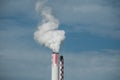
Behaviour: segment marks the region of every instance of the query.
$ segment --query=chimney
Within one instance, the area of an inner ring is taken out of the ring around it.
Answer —
[[[64,80],[64,60],[63,56],[60,56],[60,60],[59,69],[59,80]]]
[[[52,57],[52,80],[58,80],[59,78],[58,74],[59,76],[59,73],[58,69],[59,65],[58,60],[59,62],[59,53],[53,52]]]

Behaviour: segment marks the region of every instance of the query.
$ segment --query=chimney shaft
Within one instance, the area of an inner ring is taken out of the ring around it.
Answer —
[[[59,66],[58,62],[59,58],[59,54],[54,52],[53,51],[52,58],[52,80],[58,80],[59,79],[58,76],[59,73],[58,68]]]
[[[64,60],[63,56],[60,56],[60,62],[59,66],[60,64],[59,71],[59,80],[64,80]]]

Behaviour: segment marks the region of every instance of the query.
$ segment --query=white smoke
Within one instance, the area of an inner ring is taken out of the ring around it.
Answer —
[[[38,2],[36,4],[36,11],[39,12],[40,12],[40,13],[43,18],[40,24],[39,26],[38,24],[38,28],[35,32],[34,35],[34,39],[38,41],[40,44],[45,46],[51,49],[52,49],[53,52],[59,52],[60,47],[61,43],[65,38],[65,32],[62,30],[58,30],[59,23],[58,19],[55,18],[51,13],[51,8],[49,7],[47,7],[43,5],[45,3],[43,2],[44,3]]]

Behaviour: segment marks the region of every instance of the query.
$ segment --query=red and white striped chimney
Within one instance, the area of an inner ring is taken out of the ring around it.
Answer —
[[[59,54],[54,52],[53,51],[52,58],[52,80],[58,80],[60,78],[58,77],[59,73],[58,69],[59,65],[58,61],[59,59]]]

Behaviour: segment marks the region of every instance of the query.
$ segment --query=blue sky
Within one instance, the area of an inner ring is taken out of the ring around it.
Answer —
[[[51,7],[52,9],[53,14],[58,20],[59,18],[60,24],[59,29],[62,29],[66,31],[66,38],[64,42],[61,46],[60,52],[63,56],[64,54],[65,62],[65,80],[119,80],[120,78],[120,34],[120,1],[118,0],[50,0],[46,2],[46,5]],[[41,20],[42,19],[39,15],[35,10],[35,4],[38,0],[1,0],[0,3],[0,80],[47,80],[51,79],[51,55],[52,51],[40,45],[33,39],[33,35],[36,29],[38,24]]]

